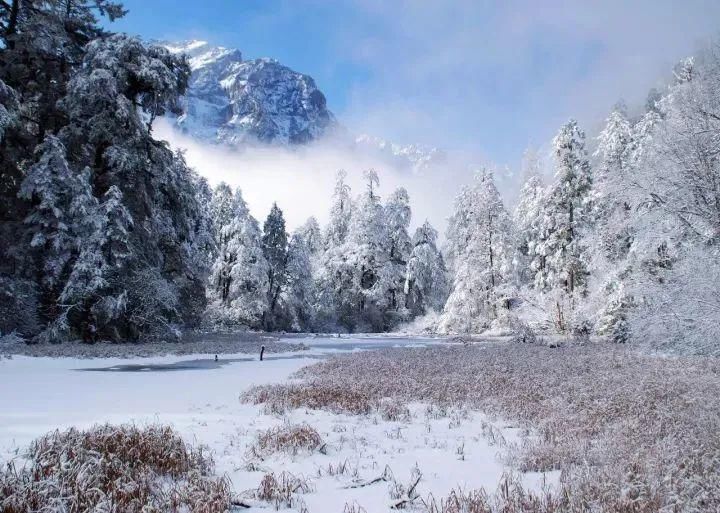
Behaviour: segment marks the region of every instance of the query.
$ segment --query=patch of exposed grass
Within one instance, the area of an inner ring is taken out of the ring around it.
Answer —
[[[516,467],[522,471],[561,470],[561,483],[554,497],[513,509],[485,509],[471,505],[472,492],[466,493],[464,509],[450,509],[437,503],[434,511],[453,513],[457,511],[565,511],[634,513],[720,511],[720,377],[720,360],[711,358],[662,358],[636,353],[626,346],[592,344],[551,348],[528,344],[502,344],[482,346],[386,350],[339,356],[305,368],[299,374],[304,383],[252,389],[245,399],[268,404],[279,410],[302,407],[361,414],[377,411],[382,401],[425,401],[442,410],[455,405],[465,405],[511,420],[531,430],[521,447],[507,448]],[[524,505],[530,495],[515,483],[513,495]]]
[[[518,480],[509,476],[503,476],[496,494],[490,495],[483,490],[469,490],[455,489],[451,490],[447,497],[437,499],[431,495],[422,501],[423,510],[427,513],[559,513],[567,510],[562,499],[546,491],[539,493],[533,493],[526,491]],[[623,513],[629,513],[634,510],[627,510]]]
[[[241,396],[241,400],[258,404],[265,404],[268,413],[281,414],[288,410],[302,407],[314,409],[324,409],[337,413],[366,414],[378,409],[379,401],[373,395],[358,388],[349,389],[344,386],[335,387],[331,382],[324,382],[322,387],[314,387],[306,384],[300,385],[284,385],[280,384],[264,385],[252,388]]]
[[[212,477],[213,461],[202,450],[189,447],[171,428],[164,426],[153,426],[142,428],[130,425],[115,426],[103,425],[84,431],[73,429],[54,432],[36,440],[29,449],[27,466],[18,468],[11,464],[0,475],[0,510],[4,513],[28,513],[42,511],[77,513],[89,511],[114,511],[121,512],[200,511],[208,513],[224,512],[230,508],[230,487],[226,479]]]

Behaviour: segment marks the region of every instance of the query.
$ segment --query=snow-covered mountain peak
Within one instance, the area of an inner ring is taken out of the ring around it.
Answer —
[[[417,145],[402,145],[369,135],[354,136],[341,128],[327,107],[325,96],[317,87],[312,77],[295,71],[271,58],[258,58],[246,61],[239,50],[213,45],[201,40],[162,43],[170,52],[186,55],[192,71],[185,103],[185,113],[175,121],[179,129],[199,140],[236,147],[257,143],[288,145],[310,142],[331,133],[365,154],[373,155],[394,166],[419,172],[446,161],[446,153],[436,148]]]
[[[178,54],[183,53],[188,54],[198,49],[208,45],[208,41],[198,40],[187,40],[189,41],[173,42],[165,42],[161,43],[173,54]]]
[[[335,118],[327,108],[325,97],[310,76],[295,71],[270,58],[243,60],[240,50],[209,45],[206,41],[191,41],[164,44],[173,53],[186,53],[192,72],[185,103],[185,113],[177,119],[177,126],[186,133],[205,141],[233,145],[253,143],[294,144],[305,143],[318,138],[335,125]]]
[[[361,134],[355,138],[356,145],[368,151],[372,151],[377,152],[384,157],[397,161],[399,163],[407,163],[416,172],[424,170],[432,165],[444,162],[447,156],[445,152],[435,147],[428,147],[416,144],[404,145],[397,144],[387,140],[366,134]]]

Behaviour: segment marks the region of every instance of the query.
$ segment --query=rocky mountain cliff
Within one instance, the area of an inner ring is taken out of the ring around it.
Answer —
[[[343,130],[327,107],[325,96],[317,87],[312,77],[292,70],[273,59],[243,60],[240,50],[212,46],[202,40],[174,43],[161,43],[172,52],[186,54],[192,71],[188,92],[184,100],[184,114],[177,118],[176,125],[183,132],[202,141],[238,147],[254,143],[293,145],[311,142],[331,133],[344,145],[348,145],[365,155],[372,155],[394,166],[418,172],[444,162],[446,156],[441,150],[413,145],[402,146],[370,135],[354,136]]]
[[[311,77],[294,71],[273,59],[243,60],[240,50],[214,47],[203,41],[190,41],[179,43],[163,43],[172,53],[185,53],[188,57],[192,72],[188,93],[185,99],[185,113],[177,119],[178,127],[188,134],[206,141],[234,145],[261,143],[294,144],[306,143],[322,136],[336,125],[334,116],[327,108],[325,97]]]

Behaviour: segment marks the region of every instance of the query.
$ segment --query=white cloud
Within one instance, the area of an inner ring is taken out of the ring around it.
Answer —
[[[154,133],[158,138],[166,140],[175,148],[184,150],[187,163],[214,186],[223,181],[234,187],[240,187],[253,215],[262,223],[274,202],[284,211],[289,231],[300,225],[310,216],[315,216],[323,225],[327,220],[336,171],[345,168],[354,195],[362,190],[362,171],[373,167],[380,175],[380,195],[385,198],[397,187],[405,187],[410,195],[413,214],[412,227],[420,225],[427,219],[442,232],[446,225],[446,218],[450,215],[454,198],[462,185],[468,181],[471,174],[466,167],[451,164],[425,173],[415,174],[406,169],[397,167],[382,159],[335,142],[319,143],[293,149],[278,147],[260,147],[237,151],[221,146],[203,143],[181,134],[165,118],[155,121]]]

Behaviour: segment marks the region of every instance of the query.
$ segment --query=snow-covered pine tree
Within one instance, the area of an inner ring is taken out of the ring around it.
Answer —
[[[38,274],[42,311],[47,312],[43,322],[51,323],[63,316],[60,322],[49,335],[54,339],[70,329],[64,316],[66,309],[59,305],[59,299],[83,245],[82,237],[88,235],[85,230],[85,215],[96,215],[97,202],[91,193],[88,173],[76,173],[71,170],[66,158],[65,146],[55,136],[49,136],[36,150],[36,162],[30,169],[20,188],[20,197],[32,202],[33,207],[24,221],[29,230],[27,234]]]
[[[555,174],[555,183],[551,186],[545,205],[539,240],[535,250],[537,262],[536,266],[535,285],[540,290],[562,290],[573,302],[575,296],[584,294],[587,285],[589,256],[583,238],[591,222],[590,190],[592,185],[592,174],[585,147],[585,134],[578,126],[576,120],[571,120],[560,129],[553,142],[556,169]]]
[[[349,225],[354,207],[351,197],[351,190],[346,181],[347,172],[340,170],[337,174],[331,202],[329,221],[324,233],[324,242],[322,252],[317,256],[316,275],[317,288],[316,319],[318,326],[325,330],[352,329],[355,323],[353,302],[351,298],[353,288],[353,275],[351,267],[348,263],[345,247]]]
[[[130,254],[128,231],[133,224],[131,216],[123,203],[122,192],[115,186],[111,186],[105,194],[102,203],[97,204],[89,189],[89,179],[90,171],[86,168],[83,173],[88,189],[84,196],[93,200],[83,200],[77,207],[78,255],[72,266],[72,270],[59,297],[63,312],[55,323],[79,327],[79,334],[83,340],[94,342],[97,338],[97,332],[115,321],[124,314],[127,291],[117,286],[126,260]]]
[[[387,292],[388,314],[398,319],[388,319],[388,323],[393,324],[404,317],[406,304],[405,293],[405,281],[406,269],[412,246],[408,230],[411,218],[411,210],[409,196],[405,188],[399,188],[392,193],[385,204],[384,211],[385,227],[387,231],[388,255],[388,260],[382,272],[384,276],[383,280],[387,285]]]
[[[489,171],[482,171],[477,173],[472,185],[465,187],[456,200],[454,213],[450,220],[447,237],[454,259],[452,279],[452,288],[440,320],[440,330],[447,332],[475,333],[486,329],[497,316],[504,295],[503,290],[511,275],[511,262],[513,247],[512,223]]]
[[[320,254],[323,249],[322,233],[317,219],[313,216],[307,219],[308,220],[296,230],[296,234],[303,239],[312,257],[314,257]]]
[[[413,316],[423,315],[431,311],[439,312],[444,305],[448,294],[447,272],[442,255],[436,246],[438,233],[426,219],[423,225],[417,228],[412,240],[413,248],[409,257],[406,269],[405,293],[407,298],[407,306]]]
[[[618,104],[606,120],[606,125],[599,135],[597,147],[593,155],[595,162],[591,195],[591,202],[593,210],[591,214],[594,225],[594,232],[599,244],[599,249],[610,262],[616,262],[626,256],[632,241],[632,236],[629,231],[628,220],[632,206],[628,197],[630,154],[632,147],[632,129],[627,118],[625,104]]]
[[[305,231],[296,231],[291,237],[288,246],[287,271],[287,284],[282,297],[289,313],[291,322],[290,328],[294,331],[310,331],[314,328],[315,316],[315,285],[313,277],[312,252],[305,238]]]
[[[594,283],[590,291],[597,299],[591,297],[588,302],[597,317],[596,330],[600,334],[612,336],[618,342],[627,342],[628,335],[626,323],[627,309],[633,304],[625,284],[631,274],[631,266],[627,259],[633,240],[631,215],[637,205],[633,205],[631,154],[634,146],[632,128],[626,114],[624,103],[618,103],[608,117],[605,126],[598,137],[598,144],[593,156],[595,160],[591,195],[593,231],[592,237],[588,237],[588,244],[595,276],[591,278]]]
[[[353,211],[345,246],[348,265],[352,274],[352,282],[349,297],[350,307],[355,317],[353,321],[359,324],[362,329],[372,331],[386,329],[384,315],[390,304],[386,292],[390,287],[386,271],[389,260],[388,232],[385,217],[385,211],[376,190],[379,186],[379,179],[376,171],[371,169],[364,172],[366,190],[357,199]]]
[[[533,267],[536,245],[539,240],[546,192],[536,156],[533,152],[526,151],[524,159],[524,182],[521,188],[517,205],[513,213],[513,220],[515,228],[516,240],[513,260],[514,280],[516,285],[520,287],[533,284],[536,271]]]
[[[208,316],[211,323],[230,326],[242,325],[255,328],[261,327],[263,315],[268,309],[268,265],[263,253],[261,235],[257,221],[251,215],[243,198],[240,189],[236,189],[232,197],[232,214],[226,224],[217,228],[219,235],[219,242],[216,259],[212,266],[208,291],[211,303],[208,308]],[[224,195],[227,191],[222,187],[220,193]]]
[[[224,182],[221,182],[213,189],[210,204],[210,215],[212,222],[214,234],[215,244],[219,246],[222,242],[222,227],[227,226],[234,216],[234,199],[232,190],[230,186]]]
[[[176,332],[176,325],[194,322],[203,307],[203,295],[208,247],[207,230],[207,209],[200,201],[203,184],[186,165],[182,156],[152,139],[149,122],[154,117],[176,108],[179,96],[184,92],[189,74],[188,64],[158,47],[147,47],[138,40],[120,34],[92,41],[86,48],[83,65],[68,83],[68,92],[60,104],[69,122],[59,133],[66,146],[75,150],[67,155],[80,167],[90,167],[93,194],[101,198],[113,185],[122,192],[123,201],[135,225],[144,227],[131,231],[126,270],[114,285],[120,290],[127,290],[126,313],[114,326],[108,325],[105,335],[122,338]]]
[[[353,203],[351,197],[351,191],[346,182],[347,174],[345,170],[339,170],[336,175],[336,181],[333,193],[329,221],[325,235],[326,241],[326,248],[336,248],[344,244],[349,229],[353,208]]]
[[[112,20],[124,14],[119,5],[103,0],[94,3],[51,0],[43,2],[14,0],[0,4],[0,139],[3,145],[0,154],[0,286],[7,293],[2,299],[0,309],[0,331],[18,330],[24,336],[31,337],[60,310],[54,305],[48,309],[47,291],[38,281],[43,279],[42,259],[33,258],[35,250],[24,236],[27,230],[23,220],[32,215],[32,200],[27,200],[19,190],[31,167],[37,164],[33,153],[67,121],[57,102],[66,92],[67,83],[82,60],[85,44],[102,33],[93,11]],[[71,165],[72,172],[82,168]],[[37,294],[45,295],[42,301]]]
[[[282,305],[278,304],[287,281],[288,240],[283,213],[275,202],[263,226],[262,245],[263,253],[267,262],[268,284],[268,309],[263,318],[263,324],[266,329],[277,329],[283,325],[278,313]]]

